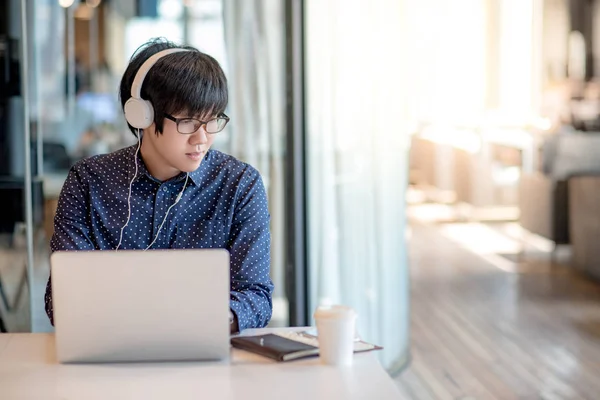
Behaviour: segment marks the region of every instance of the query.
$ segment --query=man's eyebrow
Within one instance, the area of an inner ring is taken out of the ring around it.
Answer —
[[[190,118],[197,119],[203,121],[207,121],[211,119],[215,118],[218,116],[211,113],[206,113],[201,115],[208,115],[208,117],[203,118],[199,116],[202,114],[192,113],[191,113],[187,111],[182,111],[177,113],[171,114],[174,116],[181,119]]]
[[[203,117],[196,116],[193,118],[195,118],[202,121],[208,121],[210,120],[218,117],[218,115],[213,113],[208,113],[210,114],[205,114],[205,116]]]

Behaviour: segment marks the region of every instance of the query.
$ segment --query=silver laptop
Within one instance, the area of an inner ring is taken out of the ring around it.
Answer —
[[[127,362],[160,361],[228,360],[230,348],[229,341],[229,253],[223,249],[195,250],[102,251],[56,252],[51,258],[52,289],[57,357],[60,362]]]

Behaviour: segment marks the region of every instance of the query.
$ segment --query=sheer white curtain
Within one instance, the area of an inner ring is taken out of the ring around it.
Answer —
[[[308,114],[309,246],[310,308],[325,303],[341,303],[353,306],[359,312],[358,332],[367,340],[382,344],[386,349],[381,354],[383,364],[390,368],[405,359],[408,347],[409,323],[409,290],[405,235],[405,191],[407,180],[408,136],[409,122],[406,116],[406,65],[413,61],[403,54],[404,40],[403,0],[382,0],[367,2],[363,0],[306,0],[307,110]]]
[[[284,245],[285,241],[284,218],[284,181],[283,158],[285,147],[285,46],[284,3],[279,0],[224,0],[223,4],[230,98],[229,110],[231,114],[229,152],[233,155],[257,168],[261,173],[267,189],[271,216],[272,250],[272,278],[275,284],[274,303],[274,323],[287,325],[287,302],[284,295]]]

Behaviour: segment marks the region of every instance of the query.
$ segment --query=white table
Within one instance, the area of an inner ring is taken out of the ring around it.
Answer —
[[[311,399],[399,399],[400,394],[393,381],[380,365],[374,353],[355,354],[353,367],[339,368],[320,365],[318,358],[313,358],[283,363],[278,363],[251,353],[233,349],[230,363],[199,362],[187,363],[101,364],[76,365],[56,363],[54,340],[53,334],[0,334],[0,400],[23,399],[91,399],[233,399],[238,400],[267,399],[304,400]],[[246,330],[243,335],[270,333],[276,329]]]

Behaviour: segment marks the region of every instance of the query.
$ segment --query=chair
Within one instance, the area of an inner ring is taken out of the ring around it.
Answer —
[[[569,131],[552,135],[545,138],[541,147],[540,169],[522,174],[519,188],[520,196],[519,200],[520,214],[519,222],[524,229],[550,240],[554,242],[555,246],[563,244],[572,244],[572,237],[569,229],[571,216],[569,205],[571,201],[569,191],[571,177],[583,175],[600,175],[600,159],[596,156],[600,151],[600,133],[586,133]],[[556,252],[552,252],[553,259]]]
[[[521,226],[530,232],[552,241],[557,245],[570,244],[569,225],[569,213],[568,180],[555,181],[540,172],[534,172],[521,175],[519,186],[519,202],[520,216],[519,221]]]

